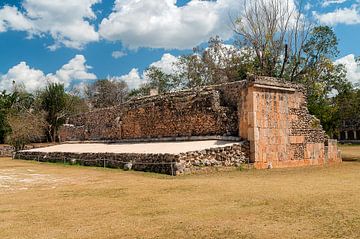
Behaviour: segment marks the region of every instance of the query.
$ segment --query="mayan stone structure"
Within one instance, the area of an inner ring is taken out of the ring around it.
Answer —
[[[336,141],[328,140],[318,120],[308,112],[304,89],[301,85],[293,84],[275,78],[251,76],[247,80],[202,88],[134,99],[116,107],[97,110],[71,118],[61,131],[61,137],[63,141],[118,141],[131,140],[135,141],[161,139],[165,140],[199,136],[217,136],[236,137],[243,142],[247,142],[249,153],[243,151],[243,155],[248,154],[250,163],[256,168],[269,168],[292,167],[312,165],[321,165],[327,163],[340,162],[341,158],[338,152]]]
[[[339,128],[340,133],[339,138],[338,138],[340,142],[349,143],[359,143],[360,141],[360,118],[357,118],[360,116],[354,116],[354,118],[345,120],[342,123]]]

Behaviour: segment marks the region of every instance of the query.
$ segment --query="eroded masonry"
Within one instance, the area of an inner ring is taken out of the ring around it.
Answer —
[[[71,118],[61,131],[61,137],[63,141],[109,141],[124,142],[155,141],[188,140],[214,138],[236,140],[241,147],[228,147],[229,153],[228,158],[226,148],[222,149],[192,154],[188,152],[171,158],[167,161],[177,163],[171,170],[177,170],[181,173],[188,168],[212,166],[236,166],[247,161],[256,168],[285,167],[291,167],[311,165],[319,165],[341,161],[337,148],[336,141],[330,140],[326,137],[318,119],[308,113],[304,89],[301,85],[293,84],[272,78],[251,76],[247,80],[155,96],[150,96],[132,100],[116,107],[97,110]],[[130,157],[122,158],[122,163],[133,162]],[[153,157],[151,162],[157,161],[157,157]],[[146,161],[146,154],[143,154],[143,161]],[[240,156],[241,160],[233,160]],[[200,156],[206,159],[199,160]],[[231,161],[236,163],[225,163]]]

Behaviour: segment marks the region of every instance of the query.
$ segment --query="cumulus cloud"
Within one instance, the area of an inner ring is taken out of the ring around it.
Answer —
[[[87,71],[92,68],[84,63],[86,63],[86,60],[83,55],[77,55],[72,59],[68,62],[68,63],[64,65],[58,70],[57,70],[55,74],[48,74],[47,77],[50,81],[57,82],[63,84],[64,84],[65,87],[69,87],[72,81],[75,80],[93,80],[97,78],[95,74],[91,73]]]
[[[24,0],[22,4],[21,10],[15,7],[5,6],[0,9],[0,33],[9,30],[24,31],[28,32],[29,36],[42,36],[45,34],[49,34],[54,40],[54,44],[48,47],[53,50],[63,45],[67,47],[79,49],[90,42],[99,41],[99,36],[94,27],[90,22],[90,20],[97,18],[92,9],[93,5],[100,2],[102,0],[54,0],[50,1],[40,0]]]
[[[347,71],[347,76],[348,80],[354,84],[360,84],[360,67],[359,63],[356,62],[354,54],[350,54],[346,56],[335,61],[335,64],[343,64],[345,67]]]
[[[45,75],[44,72],[38,69],[31,68],[26,62],[21,62],[17,65],[9,69],[5,75],[0,76],[0,89],[11,90],[14,82],[17,84],[23,85],[28,92],[33,92],[44,87],[47,82],[51,82],[62,83],[65,87],[69,87],[74,80],[78,80],[82,81],[89,80],[93,80],[97,78],[95,74],[89,73],[88,70],[92,68],[88,66],[84,63],[86,63],[85,57],[81,55],[77,55],[66,64],[61,67],[56,73],[52,73]]]
[[[41,70],[35,69],[28,66],[26,62],[20,62],[19,64],[10,68],[8,72],[4,75],[0,77],[0,89],[5,90],[11,90],[13,86],[13,83],[17,83],[16,84],[25,86],[26,90],[32,92],[38,89],[43,86],[46,82],[46,78],[44,74]]]
[[[321,24],[330,25],[344,24],[349,25],[360,24],[360,6],[356,4],[355,4],[349,8],[339,8],[332,12],[321,14],[314,12],[314,16],[318,19]]]
[[[146,80],[139,74],[139,70],[137,68],[133,68],[129,73],[121,76],[109,77],[108,78],[109,80],[118,81],[122,81],[126,82],[129,88],[129,89],[133,89],[138,88],[141,84],[146,83]]]
[[[145,70],[141,74],[137,68],[133,68],[129,73],[121,76],[118,76],[108,77],[109,80],[118,81],[125,81],[130,89],[134,89],[149,81],[148,80]],[[158,68],[167,74],[173,73],[176,69],[176,65],[175,64],[178,60],[179,58],[168,53],[164,53],[159,61],[156,61],[150,64],[149,67],[153,66]]]
[[[176,0],[155,0],[149,1],[127,0],[116,0],[113,11],[107,18],[103,19],[99,27],[99,33],[104,38],[113,41],[119,40],[126,46],[130,48],[149,47],[153,48],[180,49],[188,49],[207,40],[212,36],[217,35],[224,39],[230,38],[233,33],[230,26],[230,17],[231,13],[238,13],[241,8],[243,1],[233,0],[203,1],[193,0],[181,7],[176,6]]]
[[[164,73],[169,74],[170,74],[177,70],[176,64],[179,60],[179,58],[172,55],[168,53],[165,53],[160,60],[149,65],[152,67],[156,67],[162,70]]]

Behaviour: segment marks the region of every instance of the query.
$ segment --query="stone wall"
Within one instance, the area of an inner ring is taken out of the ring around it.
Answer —
[[[329,139],[328,138],[325,142],[325,163],[330,163],[328,164],[335,163],[340,163],[342,160],[340,151],[338,150],[337,143],[338,143],[337,140]]]
[[[12,157],[15,150],[15,148],[13,146],[5,144],[1,144],[3,145],[0,145],[0,157]],[[26,145],[25,148],[26,150],[31,149],[42,147],[53,145],[54,144],[48,143],[50,144],[45,144],[41,143],[43,144],[36,144]]]
[[[15,159],[30,160],[35,160],[41,162],[46,162],[76,164],[87,166],[109,167],[111,168],[132,169],[138,171],[152,172],[173,175],[177,175],[202,171],[207,171],[215,168],[220,169],[233,169],[241,166],[249,161],[249,146],[247,142],[240,142],[229,146],[212,148],[199,151],[194,151],[177,154],[150,154],[118,153],[70,153],[58,152],[46,153],[38,151],[20,151],[15,154]]]
[[[264,77],[254,77],[248,80],[248,87],[244,88],[242,94],[241,107],[239,119],[240,137],[250,140],[251,156],[251,160],[257,168],[288,167],[314,165],[319,165],[324,164],[325,154],[325,133],[322,129],[319,120],[309,114],[304,90],[300,85],[292,84]]]
[[[354,115],[352,119],[348,119],[343,121],[340,126],[339,129],[340,134],[338,136],[338,140],[339,138],[340,142],[347,143],[359,143],[360,141],[360,119],[358,115]]]
[[[0,157],[12,157],[12,154],[14,150],[14,147],[13,147],[9,145],[0,145]]]
[[[97,110],[71,118],[61,131],[60,136],[63,141],[76,140],[115,140],[141,138],[151,138],[193,136],[220,135],[237,136],[238,132],[237,113],[235,103],[228,105],[226,100],[222,100],[223,97],[229,97],[212,88],[205,88],[207,89],[197,90],[185,91],[157,96],[147,97],[139,99],[135,99],[116,107]]]

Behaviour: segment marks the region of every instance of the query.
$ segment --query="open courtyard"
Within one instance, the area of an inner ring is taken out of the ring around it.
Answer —
[[[223,172],[175,177],[150,173],[136,172],[126,172],[122,170],[86,167],[15,160],[0,157],[0,238],[161,238],[360,238],[360,162],[345,162],[339,165],[301,168],[264,170],[235,170],[231,172]]]

